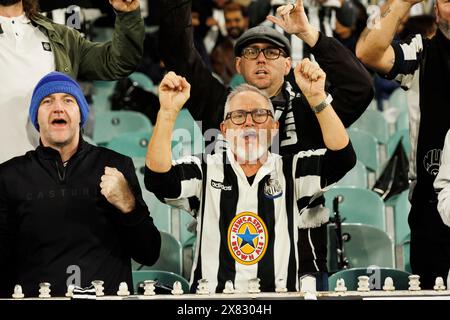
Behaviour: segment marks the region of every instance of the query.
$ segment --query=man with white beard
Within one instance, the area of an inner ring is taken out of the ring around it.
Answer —
[[[446,0],[437,0],[434,7],[438,29],[433,39],[427,39],[418,34],[402,42],[392,42],[393,37],[402,18],[408,13],[412,6],[423,0],[390,0],[382,9],[379,25],[368,28],[363,32],[357,44],[356,53],[363,63],[372,68],[387,78],[397,80],[403,89],[408,90],[408,99],[411,148],[410,173],[411,184],[410,193],[411,209],[408,220],[411,231],[410,260],[412,272],[420,276],[421,288],[432,289],[437,276],[446,278],[450,268],[450,228],[443,223],[437,208],[438,199],[433,184],[439,170],[441,154],[446,134],[450,127],[450,97],[449,93],[450,73],[450,2]],[[443,186],[437,184],[438,193]]]
[[[305,151],[286,156],[275,155],[268,151],[280,124],[275,120],[272,103],[268,96],[257,88],[247,84],[239,86],[229,94],[225,106],[221,132],[231,145],[224,152],[205,156],[201,159],[191,156],[172,162],[171,143],[172,130],[178,113],[190,96],[190,84],[183,78],[170,71],[161,82],[159,93],[161,106],[147,153],[145,179],[146,188],[153,193],[162,201],[190,212],[198,221],[196,251],[191,277],[191,292],[195,292],[199,279],[207,279],[210,292],[222,292],[227,281],[231,280],[238,291],[247,291],[250,279],[260,278],[261,291],[270,292],[285,288],[289,291],[299,291],[298,225],[300,216],[307,206],[347,173],[356,164],[356,157],[343,124],[332,107],[325,99],[325,74],[317,64],[305,59],[294,70],[295,79],[313,110],[320,125],[325,148]]]

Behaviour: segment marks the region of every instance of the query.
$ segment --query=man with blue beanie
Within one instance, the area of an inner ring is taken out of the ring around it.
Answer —
[[[52,296],[64,296],[69,285],[87,287],[95,280],[104,280],[105,294],[116,294],[121,282],[126,282],[132,289],[131,258],[142,264],[152,265],[159,257],[161,239],[143,199],[133,164],[130,158],[107,149],[91,145],[84,141],[80,132],[88,116],[89,109],[80,87],[73,79],[63,73],[53,72],[43,77],[34,88],[29,111],[30,120],[39,132],[40,145],[34,150],[1,164],[0,171],[0,296],[10,296],[16,283],[21,285],[25,296],[37,296],[40,282],[50,282]]]

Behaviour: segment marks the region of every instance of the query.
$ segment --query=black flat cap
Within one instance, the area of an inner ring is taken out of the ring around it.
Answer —
[[[238,39],[235,45],[234,49],[234,53],[236,57],[240,56],[243,49],[247,46],[253,43],[260,42],[273,44],[278,48],[282,49],[286,52],[287,56],[291,56],[291,49],[289,41],[284,35],[273,28],[265,26],[258,26],[250,29],[243,33]]]

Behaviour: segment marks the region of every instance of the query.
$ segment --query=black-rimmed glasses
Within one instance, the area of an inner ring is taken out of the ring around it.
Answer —
[[[265,57],[265,58],[270,60],[274,60],[279,59],[280,55],[285,56],[285,55],[284,51],[278,48],[274,48],[270,47],[261,49],[262,48],[254,47],[247,47],[242,50],[242,56],[246,58],[247,59],[252,60],[257,59],[257,58],[262,51]]]
[[[254,123],[260,124],[265,123],[270,115],[273,119],[273,114],[271,110],[260,108],[262,109],[255,109],[251,111],[239,110],[232,111],[227,113],[225,119],[226,120],[230,119],[234,125],[241,125],[245,123],[248,114],[251,114],[252,119]]]

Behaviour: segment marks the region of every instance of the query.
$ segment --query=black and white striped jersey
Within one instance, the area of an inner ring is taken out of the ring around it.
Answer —
[[[420,64],[423,53],[423,40],[422,35],[418,34],[403,42],[395,42],[392,44],[395,54],[395,63],[390,75],[387,76],[391,78],[395,75],[395,79],[401,86],[404,90],[408,90],[408,100],[409,124],[411,147],[409,171],[409,178],[415,181],[417,173],[416,166],[417,143],[419,130],[420,116],[420,109],[419,105],[420,97],[420,85],[419,81],[420,69]]]
[[[450,127],[449,117],[450,113],[446,107],[449,103],[448,83],[450,82],[450,40],[438,29],[435,36],[430,40],[419,35],[415,35],[402,42],[394,42],[392,46],[395,54],[395,61],[391,71],[386,77],[398,81],[403,89],[407,89],[407,97],[409,114],[411,149],[410,178],[416,181],[415,187],[418,191],[413,193],[413,199],[426,203],[436,202],[436,195],[433,186],[434,179],[439,169],[441,154],[446,133]]]
[[[298,226],[301,214],[313,200],[322,195],[328,186],[338,180],[353,166],[356,159],[350,143],[344,150],[334,152],[323,149],[303,151],[291,156],[281,156],[269,153],[268,159],[257,173],[251,185],[239,164],[235,162],[232,152],[228,149],[224,152],[206,156],[203,160],[193,156],[174,161],[172,168],[168,173],[158,174],[146,169],[146,186],[148,190],[154,192],[159,199],[169,204],[183,209],[193,214],[197,219],[197,240],[195,257],[191,277],[191,291],[195,292],[198,280],[207,279],[210,292],[223,292],[226,281],[231,280],[237,290],[247,292],[249,279],[260,278],[261,291],[273,291],[277,288],[286,288],[290,291],[299,290],[298,275],[299,254],[297,249],[298,235]]]

